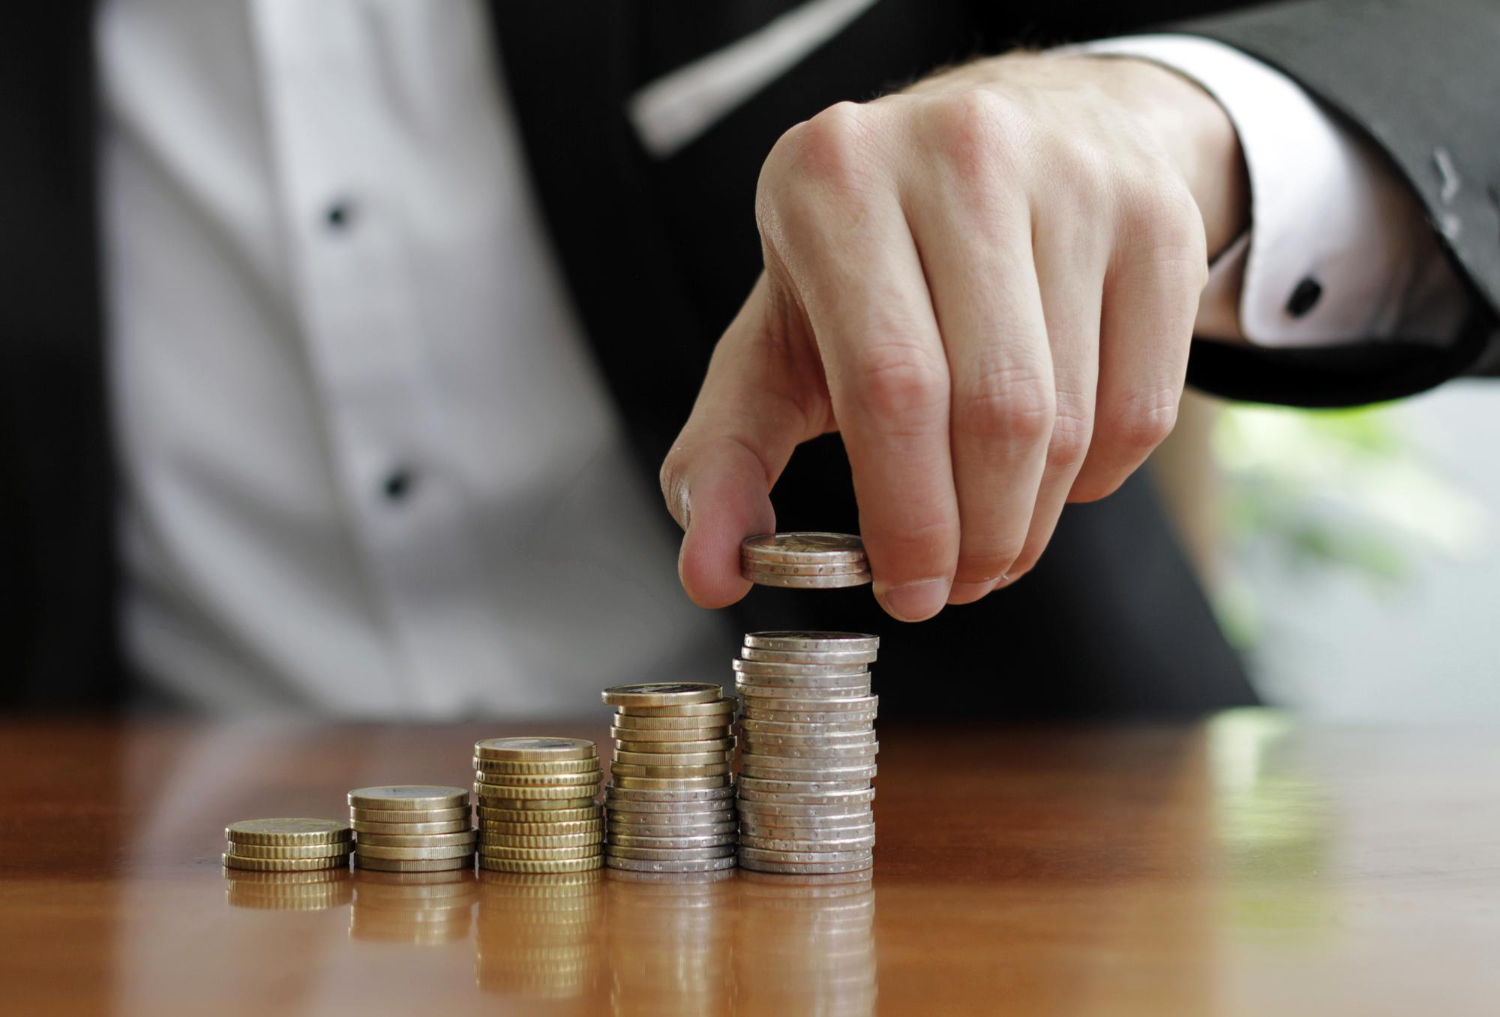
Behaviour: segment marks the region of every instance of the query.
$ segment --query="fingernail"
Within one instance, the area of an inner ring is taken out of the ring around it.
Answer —
[[[918,621],[926,619],[938,613],[946,603],[950,587],[950,581],[946,579],[930,579],[882,589],[878,586],[875,591],[877,598],[889,613],[902,621]]]

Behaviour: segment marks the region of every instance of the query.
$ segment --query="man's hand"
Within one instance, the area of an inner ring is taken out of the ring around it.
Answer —
[[[764,162],[756,202],[766,270],[718,345],[694,411],[662,468],[663,494],[685,534],[679,568],[686,591],[700,606],[727,606],[750,589],[739,573],[741,538],[776,528],[768,493],[798,443],[837,429],[848,452],[877,599],[897,619],[925,620],[947,604],[969,603],[1025,574],[1043,553],[1066,501],[1093,501],[1114,491],[1173,428],[1208,258],[1243,229],[1247,200],[1245,171],[1233,127],[1211,96],[1176,74],[1136,60],[1017,54],[970,64],[868,104],[841,103],[786,132]]]

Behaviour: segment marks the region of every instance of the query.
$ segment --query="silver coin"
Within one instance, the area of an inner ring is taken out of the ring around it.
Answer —
[[[879,647],[879,637],[871,634],[834,631],[802,630],[774,630],[747,633],[744,638],[744,647],[790,651],[876,651]]]
[[[676,860],[704,860],[735,855],[735,846],[731,843],[713,846],[675,849],[665,848],[639,848],[606,844],[605,849],[606,857],[619,859],[661,861]]]
[[[873,721],[853,721],[846,723],[812,723],[792,722],[758,719],[749,719],[742,723],[741,738],[747,738],[752,735],[781,738],[804,738],[810,741],[818,740],[839,741],[846,740],[853,741],[874,739]]]
[[[680,873],[703,872],[731,869],[736,865],[735,855],[708,859],[678,859],[657,861],[625,858],[605,854],[605,865],[610,868],[641,872]]]
[[[759,675],[793,678],[806,678],[869,674],[869,665],[863,662],[843,663],[793,663],[757,661],[733,657],[731,664],[736,674]]]
[[[869,858],[849,862],[791,863],[767,861],[751,858],[739,858],[738,863],[741,868],[760,872],[794,874],[820,874],[851,873],[871,868],[873,864],[873,854]]]
[[[611,832],[608,838],[608,844],[617,847],[644,849],[693,849],[718,847],[735,844],[739,838],[736,830],[728,833],[707,834],[699,836],[650,836],[627,832]]]
[[[755,584],[790,589],[834,589],[867,585],[872,582],[872,575],[867,571],[842,575],[822,576],[784,576],[761,573],[745,568],[741,573],[743,578]]]
[[[731,786],[720,786],[708,788],[668,789],[655,788],[623,787],[611,783],[605,785],[605,790],[611,801],[612,806],[616,802],[632,801],[653,802],[702,802],[723,799],[733,799],[735,789]]]
[[[876,826],[872,820],[852,825],[827,825],[814,827],[800,826],[776,826],[757,823],[741,822],[739,832],[741,837],[793,841],[822,841],[828,839],[848,839],[874,836]]]
[[[756,768],[754,772],[747,772],[743,777],[742,791],[765,792],[785,794],[815,794],[867,790],[870,786],[871,777],[829,777],[825,779],[808,779],[816,776],[802,771],[785,771]]]
[[[780,720],[793,719],[776,715],[784,713],[800,714],[805,713],[837,714],[844,713],[869,714],[872,719],[878,707],[878,695],[856,698],[833,697],[825,702],[808,702],[788,701],[782,704],[757,701],[745,703],[746,718]],[[845,722],[845,718],[833,717],[834,722]]]
[[[773,829],[802,828],[810,829],[871,826],[875,823],[872,805],[864,804],[813,815],[786,815],[766,812],[758,808],[748,808],[741,810],[739,818],[741,828],[769,828]],[[756,803],[745,803],[750,806]]]
[[[863,560],[866,556],[862,540],[857,535],[818,531],[791,531],[756,535],[744,539],[741,544],[741,556],[772,563],[791,564]]]
[[[724,803],[730,806],[696,811],[660,813],[610,809],[608,819],[611,824],[667,826],[682,828],[700,826],[710,826],[734,821],[736,812],[731,803]],[[697,805],[703,803],[676,803],[680,804]]]
[[[868,561],[788,564],[759,561],[742,557],[742,568],[759,574],[779,576],[832,576],[869,572]]]
[[[709,803],[693,802],[681,803],[623,802],[618,805],[610,804],[608,811],[611,818],[627,822],[631,821],[630,816],[654,817],[661,816],[696,816],[703,817],[718,816],[725,811]]]
[[[784,819],[803,819],[807,820],[841,818],[864,813],[873,814],[869,801],[851,802],[805,803],[745,799],[740,802],[740,816],[760,823]]]
[[[862,727],[866,729],[878,718],[875,710],[831,712],[802,709],[765,709],[747,703],[744,719],[776,724],[830,725],[829,730],[843,730]]]
[[[741,659],[749,662],[772,663],[786,663],[804,665],[836,665],[869,664],[877,661],[878,653],[875,648],[847,650],[802,650],[774,649],[748,645],[741,648]]]
[[[740,681],[736,681],[736,692],[741,696],[747,707],[753,706],[772,709],[794,709],[800,706],[814,710],[826,710],[826,703],[849,699],[865,699],[871,696],[871,683],[867,681],[847,685],[810,687],[793,685],[785,686],[766,686]]]
[[[815,852],[805,851],[779,851],[747,847],[740,850],[739,854],[741,859],[770,862],[793,863],[853,862],[871,858],[872,848],[863,848],[846,851]]]
[[[747,751],[741,754],[741,765],[767,767],[814,772],[840,772],[845,769],[865,767],[875,765],[878,745],[861,746],[862,751],[856,754],[847,752],[835,755],[805,756],[769,752],[765,753]]]
[[[760,791],[748,788],[741,788],[740,797],[743,802],[762,802],[768,805],[812,805],[835,806],[873,801],[875,796],[875,788],[846,791],[814,793]]]
[[[767,691],[760,694],[776,697],[778,691],[784,689],[797,690],[808,690],[804,695],[816,696],[824,689],[847,689],[853,687],[862,687],[868,690],[874,677],[869,671],[864,673],[833,676],[814,676],[806,678],[741,674],[736,675],[736,689],[740,690],[745,686],[753,686],[760,689],[777,691]]]
[[[696,790],[710,790],[731,787],[733,782],[731,776],[726,774],[697,777],[671,777],[613,776],[612,782],[605,787],[613,787],[619,790],[673,790],[677,791]]]
[[[743,751],[749,753],[805,758],[820,757],[843,757],[873,754],[879,745],[873,730],[855,733],[851,736],[838,738],[823,736],[785,736],[748,731],[744,736]]]
[[[679,682],[658,682],[610,687],[605,689],[601,694],[604,703],[619,707],[657,707],[716,703],[722,697],[722,689],[717,685],[709,683]]]
[[[621,822],[611,821],[606,827],[610,834],[620,833],[636,836],[671,838],[687,836],[710,836],[736,832],[738,828],[737,820],[731,819],[708,823],[686,824],[650,824],[634,822]]]
[[[872,833],[865,836],[826,838],[815,840],[789,840],[745,835],[741,837],[741,847],[757,851],[778,852],[793,856],[815,852],[820,854],[841,853],[863,853],[875,847],[875,837]],[[798,860],[793,858],[770,860]]]

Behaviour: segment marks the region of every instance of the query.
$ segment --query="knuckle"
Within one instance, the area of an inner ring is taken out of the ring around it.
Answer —
[[[1135,396],[1111,414],[1108,424],[1110,440],[1119,447],[1136,454],[1148,453],[1166,439],[1174,428],[1177,416],[1178,401],[1175,395],[1163,392]]]
[[[1165,172],[1148,172],[1135,173],[1125,190],[1123,202],[1127,233],[1135,254],[1149,257],[1160,264],[1176,264],[1187,280],[1207,279],[1206,237],[1202,217],[1194,198],[1181,180]]]
[[[981,370],[967,382],[954,408],[955,421],[960,428],[981,437],[1015,445],[1038,444],[1047,439],[1053,429],[1055,414],[1055,398],[1052,388],[1034,371],[1012,365]]]
[[[778,166],[795,177],[844,186],[855,184],[866,170],[869,133],[866,110],[858,104],[846,101],[831,106],[788,131],[773,151],[782,150]]]
[[[1081,463],[1087,451],[1092,437],[1093,425],[1092,413],[1079,400],[1060,397],[1048,446],[1046,464],[1050,469],[1069,469]]]
[[[854,359],[855,397],[872,416],[889,421],[913,419],[921,421],[941,411],[947,398],[947,382],[942,369],[913,346],[892,342],[865,346]]]
[[[997,168],[1007,161],[1008,151],[1020,129],[1020,118],[1011,101],[997,92],[986,89],[968,89],[932,98],[927,118],[931,145],[962,177],[984,179],[995,175]]]

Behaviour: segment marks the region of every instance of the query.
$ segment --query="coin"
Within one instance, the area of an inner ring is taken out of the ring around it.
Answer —
[[[395,785],[361,788],[348,792],[348,803],[351,807],[401,811],[443,809],[460,807],[469,803],[469,793],[462,788],[443,786],[421,785]]]
[[[573,801],[581,799],[592,800],[594,784],[569,785],[554,787],[527,787],[476,782],[473,787],[475,795],[482,798],[539,801],[554,800]]]
[[[680,813],[649,813],[615,810],[610,811],[609,826],[645,826],[686,829],[701,826],[713,826],[733,823],[736,815],[735,809],[715,809],[711,811]]]
[[[618,847],[656,849],[695,848],[718,847],[728,845],[733,846],[737,841],[737,833],[732,830],[728,832],[699,835],[683,835],[651,836],[633,833],[611,833],[607,843]]]
[[[781,564],[742,559],[742,569],[747,572],[753,572],[759,575],[782,576],[830,576],[869,572],[868,563],[864,561],[854,562],[836,562],[813,564]]]
[[[519,774],[499,773],[483,770],[474,771],[476,781],[492,786],[509,787],[572,787],[596,785],[603,776],[603,770],[597,768],[589,771],[548,774]]]
[[[455,845],[424,847],[406,847],[371,845],[361,841],[357,845],[357,852],[366,857],[374,858],[411,860],[461,857],[474,853],[474,841]]]
[[[603,701],[608,704],[621,707],[661,707],[710,703],[718,701],[723,696],[722,687],[713,684],[680,682],[676,683],[652,683],[618,686],[605,689],[602,694]]]
[[[857,850],[820,852],[808,851],[777,851],[745,846],[740,852],[740,860],[780,863],[821,863],[854,862],[870,858],[872,853],[870,848],[862,848]]]
[[[866,553],[861,539],[855,535],[815,531],[762,534],[746,538],[741,543],[742,558],[776,564],[815,564],[837,562],[860,562],[866,560]]]
[[[745,705],[744,720],[782,725],[787,724],[829,726],[829,729],[859,727],[867,730],[876,718],[876,710],[837,712],[822,712],[802,709],[794,710],[765,710],[752,702]]]
[[[569,834],[530,836],[493,833],[485,833],[481,838],[481,845],[532,848],[555,848],[585,846],[602,843],[604,836],[604,829],[594,831]]]
[[[727,762],[732,759],[733,751],[729,748],[714,749],[695,752],[657,752],[633,750],[621,748],[614,753],[614,763],[657,766],[693,766],[710,765]]]
[[[721,723],[729,723],[720,715],[733,713],[736,705],[732,699],[722,698],[714,701],[698,703],[658,706],[631,706],[617,708],[616,718],[633,717],[652,719],[667,717],[682,719],[686,718],[711,719],[717,720]]]
[[[468,819],[471,814],[471,806],[466,805],[454,808],[427,810],[386,810],[350,808],[350,816],[352,820],[372,822],[445,822],[462,819]]]
[[[869,664],[877,660],[877,650],[873,647],[865,649],[812,650],[768,648],[747,645],[741,649],[741,659],[753,662],[776,662],[798,664],[823,664],[832,665]]]
[[[480,846],[479,853],[482,858],[524,860],[553,860],[587,858],[596,856],[600,853],[602,841],[589,844],[570,846],[556,846],[540,848],[486,844]]]
[[[702,715],[643,715],[638,711],[619,710],[612,716],[612,723],[616,729],[636,731],[659,731],[663,734],[649,736],[653,739],[668,740],[690,740],[728,736],[732,724],[733,700],[720,700],[728,705],[730,709]],[[646,736],[634,733],[635,740],[646,740]]]
[[[239,821],[229,824],[225,830],[226,839],[236,844],[289,845],[327,844],[348,841],[352,834],[347,823],[333,820],[298,818],[275,818]]]
[[[230,842],[228,846],[228,853],[240,858],[285,859],[308,858],[327,858],[350,854],[354,843],[347,841],[330,844],[283,845],[267,845]]]
[[[531,860],[479,857],[479,865],[484,869],[501,872],[522,873],[563,873],[576,872],[599,868],[602,864],[602,859],[596,855],[588,858],[546,860]]]
[[[878,706],[878,696],[871,695],[857,698],[836,697],[819,702],[784,699],[780,702],[768,701],[745,704],[747,717],[759,717],[765,713],[764,719],[777,720],[802,720],[800,715],[815,714],[870,713],[869,719],[873,719],[875,710]],[[835,716],[827,718],[837,722],[842,719]],[[779,716],[786,713],[793,716]]]
[[[579,773],[599,769],[600,765],[597,755],[592,755],[586,758],[537,761],[527,760],[493,759],[477,756],[472,759],[475,769],[493,773],[514,774],[544,774]]]
[[[704,790],[731,786],[731,779],[727,773],[722,775],[713,775],[697,777],[661,778],[634,776],[614,776],[611,785],[623,789],[658,790]]]
[[[401,872],[405,873],[450,871],[471,868],[473,864],[473,854],[468,854],[461,857],[436,859],[391,859],[369,856],[356,851],[354,857],[356,868],[375,870],[385,872]]]
[[[474,756],[485,759],[520,761],[542,761],[587,759],[598,755],[594,742],[582,739],[558,737],[501,737],[481,740],[475,743]]]
[[[576,808],[539,811],[530,809],[518,810],[487,806],[481,803],[476,810],[482,829],[493,823],[563,823],[603,819],[603,808],[591,799],[588,805]]]
[[[752,735],[764,737],[797,737],[833,741],[849,740],[854,741],[875,739],[870,719],[839,723],[806,723],[757,719],[748,719],[741,722],[742,739],[747,739]]]
[[[715,800],[724,800],[724,807],[731,807],[735,792],[733,786],[726,783],[718,786],[695,788],[675,788],[623,787],[612,784],[605,785],[611,797],[610,807],[624,807],[625,802],[697,802]]]
[[[769,686],[757,685],[746,682],[737,682],[736,690],[743,698],[746,704],[776,709],[793,709],[798,708],[825,709],[824,703],[840,700],[869,697],[872,685],[868,682],[851,685],[808,687],[796,686]]]
[[[808,757],[745,752],[740,759],[744,765],[793,770],[805,770],[810,772],[833,773],[852,768],[868,767],[873,765],[877,754],[873,745],[858,754],[846,753]]]
[[[356,820],[351,823],[353,829],[358,833],[406,835],[422,835],[464,832],[470,828],[470,822],[467,818],[444,822],[416,823],[385,823],[367,822]]]
[[[477,837],[477,831],[471,829],[464,831],[441,834],[413,835],[397,835],[366,833],[360,835],[358,842],[361,849],[368,847],[386,847],[429,848],[473,845]]]
[[[870,675],[868,662],[838,663],[796,663],[760,661],[735,658],[730,662],[735,674],[755,676],[757,681],[762,677],[795,679],[803,683],[813,683],[820,679],[848,676],[860,677]]]
[[[859,756],[873,749],[878,750],[878,744],[873,730],[836,736],[788,736],[758,732],[746,732],[744,751],[752,754],[763,753],[796,758],[835,757]]]
[[[875,796],[875,789],[808,793],[771,792],[740,788],[739,793],[740,801],[757,801],[778,805],[842,805],[872,801]]]
[[[228,868],[267,872],[285,872],[329,868],[348,865],[348,855],[343,855],[308,858],[261,858],[247,857],[232,853],[226,853],[221,856],[223,865]]]
[[[801,874],[824,873],[850,873],[870,868],[873,864],[873,856],[859,860],[846,862],[804,863],[790,863],[767,861],[751,858],[739,858],[738,863],[742,869],[772,873],[797,873]]]
[[[635,745],[664,743],[668,745],[691,744],[699,742],[714,742],[732,739],[732,730],[727,724],[711,727],[662,729],[614,726],[610,729],[612,739],[619,743],[628,743]]]
[[[777,853],[790,856],[806,854],[812,851],[822,854],[859,854],[873,848],[875,840],[873,832],[865,836],[853,837],[833,837],[815,840],[799,839],[776,839],[752,835],[742,835],[740,842],[741,848]],[[850,860],[846,858],[826,860]]]
[[[878,651],[880,638],[871,634],[831,631],[789,630],[750,632],[744,638],[744,647],[754,649],[796,651]]]
[[[740,834],[743,842],[752,842],[757,839],[767,839],[801,843],[809,841],[822,842],[832,839],[840,840],[873,837],[875,828],[872,820],[867,817],[865,821],[852,825],[828,825],[815,827],[797,826],[775,826],[746,821],[740,823]]]
[[[821,576],[794,576],[765,574],[747,568],[742,570],[742,577],[756,584],[789,589],[827,589],[846,588],[872,583],[872,575],[867,571],[845,574]]]
[[[654,758],[649,761],[660,765],[669,761],[660,757],[696,756],[711,755],[714,759],[683,759],[671,758],[669,762],[678,763],[712,762],[720,760],[733,751],[736,741],[732,736],[722,738],[675,742],[635,741],[617,738],[614,759],[620,762],[621,754],[648,754]]]
[[[606,855],[606,862],[611,868],[637,872],[688,873],[708,872],[735,868],[736,858],[732,854],[724,857],[704,859],[676,859],[668,861],[633,859]]]
[[[772,800],[760,801],[741,799],[739,803],[739,811],[742,816],[784,816],[817,817],[844,816],[868,805],[868,799],[851,803],[836,801],[817,803],[776,801]]]
[[[638,848],[607,844],[605,850],[606,857],[613,859],[665,861],[684,860],[702,860],[735,855],[735,847],[732,843],[708,847],[672,849]]]
[[[713,764],[672,766],[671,765],[653,766],[623,763],[612,764],[612,773],[617,782],[623,777],[632,778],[693,779],[727,775],[731,767],[727,761]]]
[[[652,824],[611,822],[607,828],[612,841],[616,834],[655,838],[673,838],[687,836],[709,836],[717,834],[734,834],[738,828],[737,822],[731,819],[710,823],[689,825],[681,824],[656,825]]]
[[[565,836],[596,833],[604,828],[604,818],[558,822],[554,823],[485,821],[480,831],[481,837],[492,835],[531,836]]]

